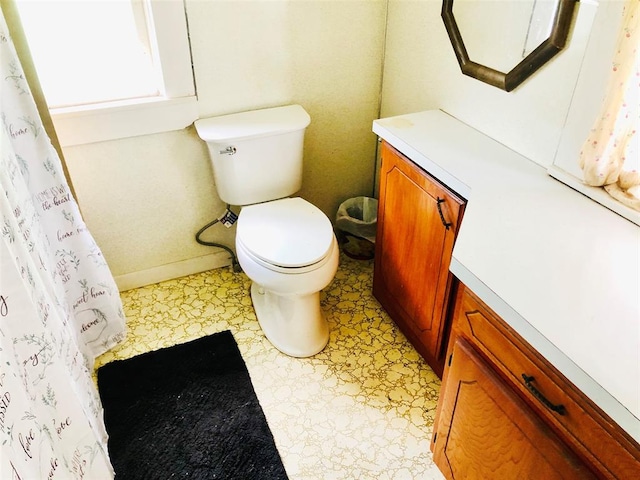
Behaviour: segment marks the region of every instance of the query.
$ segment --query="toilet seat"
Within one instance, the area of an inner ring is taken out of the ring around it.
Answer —
[[[273,272],[289,275],[304,274],[321,268],[330,261],[334,248],[337,249],[337,241],[334,240],[325,257],[316,263],[300,267],[285,267],[272,264],[257,257],[247,250],[241,241],[237,241],[236,246],[237,250],[242,250],[245,256],[250,258],[254,263],[263,267]]]
[[[331,251],[335,239],[331,223],[324,213],[312,204],[299,197],[278,200],[244,207],[239,216],[236,241],[253,260],[269,269],[285,273],[301,273],[318,268],[323,264]]]

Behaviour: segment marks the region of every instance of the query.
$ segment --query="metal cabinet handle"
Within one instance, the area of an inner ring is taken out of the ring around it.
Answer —
[[[445,202],[444,198],[437,197],[437,208],[442,222],[446,229],[447,230],[452,226],[452,222],[446,222],[442,209],[441,204]]]
[[[535,380],[533,376],[528,376],[524,373],[522,373],[522,378],[524,379],[524,383],[527,389],[544,405],[551,410],[561,415],[566,415],[566,408],[561,404],[553,404],[531,383]]]

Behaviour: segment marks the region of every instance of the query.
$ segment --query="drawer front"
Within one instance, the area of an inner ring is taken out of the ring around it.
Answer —
[[[454,335],[461,335],[469,339],[478,351],[494,365],[499,372],[521,395],[534,410],[543,418],[589,463],[597,470],[602,478],[640,478],[640,447],[605,414],[506,324],[466,287],[461,286],[457,296],[454,324]]]

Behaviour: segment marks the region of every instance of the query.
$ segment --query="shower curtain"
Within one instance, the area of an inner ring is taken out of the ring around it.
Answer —
[[[0,9],[0,423],[0,479],[103,479],[114,478],[108,456],[101,404],[91,376],[95,358],[124,338],[125,321],[117,287],[100,251],[86,227],[64,176],[59,158],[44,130],[9,34],[3,14]]]

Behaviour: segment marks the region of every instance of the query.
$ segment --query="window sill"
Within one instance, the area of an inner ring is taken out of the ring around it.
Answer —
[[[639,226],[640,226],[640,212],[632,209],[614,199],[601,187],[595,187],[584,184],[582,180],[554,165],[547,168],[547,173],[552,177],[588,197],[592,200],[598,203]]]
[[[93,143],[151,134],[180,130],[192,124],[198,117],[197,98],[192,96],[177,98],[160,98],[139,99],[86,106],[52,109],[51,114],[59,141],[62,147]]]

